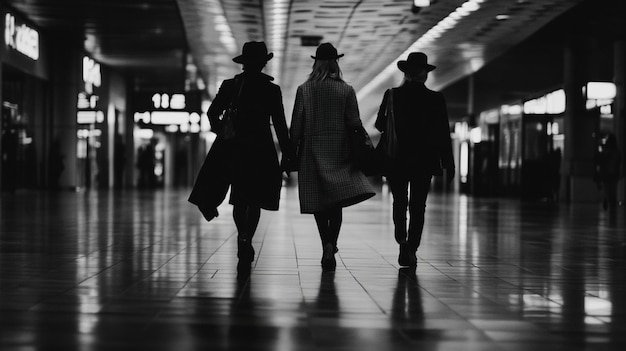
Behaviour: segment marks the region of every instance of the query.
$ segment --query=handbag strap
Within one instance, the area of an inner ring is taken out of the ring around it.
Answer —
[[[385,140],[387,144],[386,147],[386,151],[390,158],[394,158],[397,154],[397,135],[395,122],[394,109],[393,88],[390,88],[389,90],[386,113],[387,119],[386,131],[387,137]]]
[[[230,103],[229,108],[237,107],[236,105],[238,102],[241,95],[242,90],[245,80],[245,78],[241,78],[241,82],[239,85],[238,93],[231,99]],[[235,81],[235,84],[237,84],[237,78]]]

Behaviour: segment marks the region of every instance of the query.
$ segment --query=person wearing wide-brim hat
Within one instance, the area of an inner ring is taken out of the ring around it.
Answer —
[[[393,197],[393,210],[394,236],[399,245],[398,262],[400,266],[415,266],[417,262],[416,251],[420,245],[424,223],[426,201],[433,176],[446,175],[447,181],[451,182],[455,174],[455,168],[452,150],[446,102],[442,94],[428,89],[425,85],[429,72],[433,71],[436,67],[428,62],[427,54],[420,52],[411,52],[406,59],[397,62],[398,69],[404,73],[404,80],[400,87],[389,89],[385,92],[378,114],[375,127],[384,134],[384,140],[395,140],[397,151],[395,157],[391,158],[384,172]],[[407,228],[407,208],[410,214],[410,221]],[[391,101],[391,107],[386,106]]]
[[[295,150],[289,139],[280,86],[270,82],[274,79],[260,71],[274,55],[268,51],[264,42],[251,41],[244,44],[241,55],[236,56],[233,61],[243,65],[243,72],[223,82],[213,100],[207,114],[213,131],[218,135],[198,175],[189,201],[197,205],[204,216],[209,221],[218,215],[217,208],[223,201],[230,186],[230,202],[233,206],[233,215],[238,233],[238,255],[240,264],[244,267],[254,259],[254,250],[252,246],[252,239],[259,221],[260,209],[278,210],[280,193],[282,182],[282,171],[279,163],[271,129],[273,124],[284,160],[295,158]],[[232,104],[236,107],[237,111],[234,121],[235,136],[227,140],[221,129],[222,125],[221,115]]]
[[[310,56],[314,59],[312,72],[306,82],[300,85],[297,90],[290,130],[291,139],[298,148],[299,165],[298,176],[299,199],[301,213],[313,214],[318,228],[323,250],[321,265],[324,270],[335,270],[336,263],[337,242],[342,222],[342,208],[356,204],[375,195],[375,191],[364,174],[359,171],[350,161],[349,156],[348,128],[362,127],[355,91],[350,85],[343,81],[338,59],[343,56],[331,43],[322,43],[317,49],[315,55]]]

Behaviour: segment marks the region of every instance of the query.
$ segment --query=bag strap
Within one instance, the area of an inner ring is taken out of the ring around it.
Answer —
[[[229,107],[231,108],[236,107],[238,107],[236,105],[238,102],[241,95],[242,90],[245,80],[245,78],[241,78],[241,82],[239,85],[238,93],[231,99]],[[236,78],[235,83],[236,85],[238,80]]]
[[[387,144],[387,153],[390,158],[395,158],[397,151],[397,136],[396,129],[394,112],[393,95],[393,88],[390,88],[389,91],[386,111],[387,121],[386,132],[387,136],[386,140]]]

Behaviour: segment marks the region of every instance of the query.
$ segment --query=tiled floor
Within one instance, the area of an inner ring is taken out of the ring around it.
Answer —
[[[373,199],[345,210],[336,273],[322,273],[320,266],[321,247],[312,215],[300,215],[295,188],[286,188],[280,212],[264,212],[254,242],[257,253],[250,276],[236,276],[236,236],[229,204],[220,207],[221,216],[208,224],[186,200],[189,191],[48,193],[0,194],[0,350],[286,350],[534,350],[626,350],[626,234],[623,208],[611,215],[597,205],[529,203],[508,199],[480,199],[456,195],[430,194],[425,233],[417,270],[399,269],[390,219],[390,198],[385,189]]]

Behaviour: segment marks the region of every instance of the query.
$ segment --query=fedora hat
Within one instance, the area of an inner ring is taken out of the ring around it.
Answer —
[[[427,71],[432,71],[437,67],[427,63],[427,55],[421,52],[413,52],[408,55],[407,60],[398,61],[397,65],[399,69],[403,72],[421,70],[419,69],[424,69]]]
[[[242,54],[232,59],[234,62],[242,64],[249,63],[264,63],[268,61],[273,57],[273,53],[268,54],[267,45],[263,42],[252,41],[244,43],[242,50]]]
[[[337,59],[344,56],[344,54],[338,54],[338,52],[336,48],[330,43],[321,43],[316,50],[316,52],[315,56],[311,56],[311,58],[318,60],[326,60]]]

